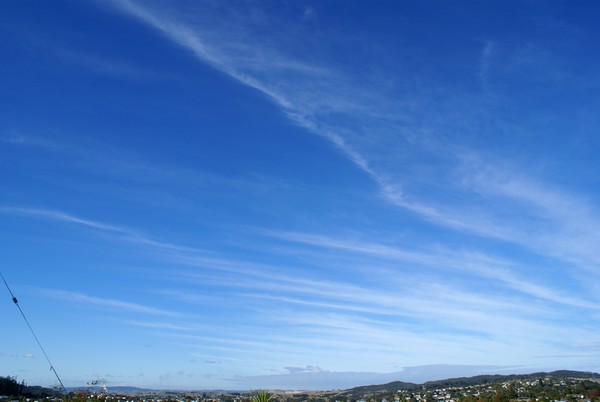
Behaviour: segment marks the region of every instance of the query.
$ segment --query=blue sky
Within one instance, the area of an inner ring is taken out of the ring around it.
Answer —
[[[428,1],[63,1],[3,1],[0,12],[2,93],[0,100],[0,235],[3,273],[67,387],[101,379],[109,386],[128,385],[157,388],[234,389],[260,388],[323,389],[399,380],[418,381],[462,375],[565,369],[600,371],[600,215],[598,174],[600,61],[597,50],[599,8],[594,2]],[[53,385],[57,382],[6,290],[0,308],[5,329],[0,333],[0,375],[12,375],[31,384]]]

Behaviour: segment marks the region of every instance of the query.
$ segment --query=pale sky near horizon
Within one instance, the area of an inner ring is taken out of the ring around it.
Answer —
[[[0,4],[0,89],[0,231],[2,271],[66,387],[102,378],[109,386],[212,389],[269,388],[335,388],[395,380],[422,380],[465,375],[563,369],[600,371],[600,160],[600,58],[598,49],[600,5],[591,1],[317,1],[7,0]],[[32,384],[51,385],[57,381],[5,288],[1,291],[0,372]]]

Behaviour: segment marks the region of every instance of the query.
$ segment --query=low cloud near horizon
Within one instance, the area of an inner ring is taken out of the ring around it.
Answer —
[[[401,371],[386,373],[364,372],[343,372],[327,371],[315,366],[308,366],[304,368],[296,367],[286,367],[287,373],[270,375],[240,377],[229,379],[235,386],[241,389],[254,388],[300,390],[324,390],[347,389],[359,386],[382,384],[397,381],[419,383],[450,378],[465,377],[488,374],[520,374],[534,371],[523,367],[472,365],[450,365],[440,364],[409,367],[405,367]]]

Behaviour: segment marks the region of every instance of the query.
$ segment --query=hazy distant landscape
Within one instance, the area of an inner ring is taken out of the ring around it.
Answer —
[[[452,378],[418,384],[397,381],[385,384],[357,387],[345,390],[298,391],[268,390],[269,400],[291,402],[309,401],[320,402],[365,402],[369,401],[396,402],[557,402],[600,402],[600,374],[596,373],[563,370],[547,373],[538,373],[514,375],[483,375],[471,377]],[[163,400],[221,402],[257,402],[257,391],[230,391],[208,390],[196,391],[174,390],[155,390],[121,386],[108,388],[104,386],[97,386],[65,390],[68,394],[35,386],[31,387],[20,384],[10,377],[0,378],[0,399],[21,398],[51,399],[55,398],[79,401],[118,401],[129,400],[158,401]]]

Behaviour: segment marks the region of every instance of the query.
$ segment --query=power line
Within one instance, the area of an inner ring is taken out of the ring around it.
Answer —
[[[0,277],[1,277],[12,298],[13,303],[16,305],[30,330],[47,361],[50,366],[50,369],[55,375],[64,392],[66,392],[66,389],[61,380],[57,372],[51,362],[41,343],[38,338],[29,322],[19,304],[17,299],[14,295],[2,273],[0,273]]]

